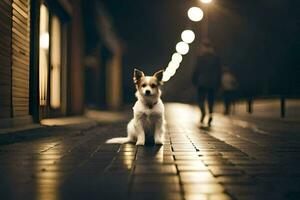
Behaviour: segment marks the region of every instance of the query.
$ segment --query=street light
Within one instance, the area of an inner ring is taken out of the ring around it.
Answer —
[[[172,56],[172,61],[179,63],[181,63],[182,59],[183,59],[181,54],[177,53],[174,53]]]
[[[182,55],[188,54],[189,50],[189,44],[192,43],[195,39],[195,33],[191,30],[184,30],[181,35],[181,37],[182,41],[177,43],[176,46],[176,50],[177,52],[172,55],[172,58],[163,74],[163,82],[167,82],[171,77],[175,75],[176,71],[179,67],[181,62],[182,62]],[[203,11],[198,7],[191,7],[188,11],[187,13],[190,20],[196,22],[201,21],[203,18]],[[206,2],[211,2],[211,0],[206,0]]]
[[[182,32],[181,37],[184,42],[188,43],[188,44],[193,42],[195,38],[195,35],[193,31],[191,30],[186,30]]]
[[[208,38],[209,26],[208,28],[209,24],[208,19],[209,12],[209,8],[210,6],[208,4],[211,4],[212,2],[212,0],[200,0],[203,4],[207,4],[207,5],[208,6],[204,6],[206,15],[206,19],[204,21],[202,25],[203,29],[202,27],[202,32],[203,38]]]
[[[180,54],[176,53],[174,53],[172,57],[172,60],[169,62],[167,67],[163,74],[163,82],[167,82],[171,77],[175,75],[177,69],[179,68],[181,60],[182,60],[182,56]]]
[[[202,3],[208,4],[212,2],[212,0],[201,0]]]
[[[200,8],[196,7],[193,7],[188,10],[188,15],[189,19],[195,22],[201,21],[203,17],[203,12]]]
[[[162,81],[165,82],[169,81],[170,77],[171,79],[170,73],[171,72],[167,71],[168,69],[164,71],[163,73],[163,77]]]
[[[168,66],[164,72],[163,75],[163,82],[167,82],[171,77],[175,75],[176,71],[179,66],[177,68],[177,64],[175,64],[171,62],[170,62]]]
[[[179,68],[180,64],[178,62],[174,61],[170,61],[168,65],[167,69],[175,70],[175,71]]]
[[[180,41],[182,42],[177,43],[176,48],[176,50],[179,54],[184,55],[188,53],[189,51],[189,45],[187,43]]]

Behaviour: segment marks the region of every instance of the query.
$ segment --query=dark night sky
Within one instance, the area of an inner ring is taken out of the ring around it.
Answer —
[[[181,30],[183,30],[185,26],[185,22],[188,21],[185,12],[188,4],[184,1],[180,0],[146,1],[140,1],[136,0],[126,1],[106,1],[108,9],[114,20],[116,28],[118,31],[121,38],[125,44],[125,52],[124,56],[125,60],[128,60],[128,64],[135,66],[140,66],[145,69],[149,69],[149,72],[152,72],[168,62],[168,58],[173,50],[174,46],[179,38]]]
[[[299,69],[299,26],[299,2],[291,0],[215,0],[209,11],[209,35],[222,59],[222,63],[232,68],[240,82],[242,90],[258,93],[299,93],[298,81]],[[123,64],[124,93],[126,94],[133,89],[130,80],[133,67],[137,66],[148,73],[152,73],[168,63],[171,55],[174,51],[175,45],[180,39],[181,31],[191,26],[186,14],[189,7],[199,5],[198,0],[155,0],[151,1],[131,0],[104,0],[106,7],[113,19],[116,30],[124,45]],[[178,72],[170,82],[170,85],[187,84],[178,77]],[[187,66],[192,62],[183,62],[179,72],[188,76],[190,75],[181,68],[192,69]],[[185,58],[191,60],[193,53]],[[194,29],[201,24],[193,24]],[[197,41],[192,45],[197,46]]]

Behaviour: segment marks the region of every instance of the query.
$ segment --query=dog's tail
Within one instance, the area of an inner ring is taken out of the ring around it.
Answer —
[[[127,137],[119,137],[115,138],[109,139],[106,141],[106,144],[122,144],[131,142],[131,140]]]

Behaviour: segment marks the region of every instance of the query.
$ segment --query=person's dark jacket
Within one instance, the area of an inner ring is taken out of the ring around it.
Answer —
[[[198,87],[202,87],[214,89],[218,89],[220,85],[221,79],[221,68],[220,61],[219,57],[212,53],[205,53],[197,58],[197,61],[194,72],[192,76],[192,81],[194,85]]]

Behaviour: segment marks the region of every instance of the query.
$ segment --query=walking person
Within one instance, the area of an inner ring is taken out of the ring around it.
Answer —
[[[194,71],[192,78],[193,84],[197,87],[198,97],[198,103],[201,113],[200,124],[203,126],[206,115],[205,103],[207,99],[209,115],[207,124],[210,126],[213,119],[213,114],[212,116],[213,111],[215,98],[215,94],[218,89],[220,85],[221,79],[221,71],[220,58],[216,54],[214,48],[209,40],[204,40],[201,44],[199,50],[199,54]]]
[[[224,105],[224,115],[227,115],[231,113],[231,108],[234,103],[236,97],[236,93],[238,86],[237,80],[236,79],[234,75],[228,67],[223,67],[222,78],[221,77],[223,95]]]

